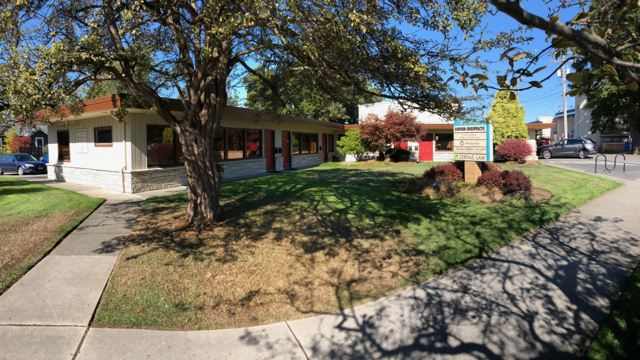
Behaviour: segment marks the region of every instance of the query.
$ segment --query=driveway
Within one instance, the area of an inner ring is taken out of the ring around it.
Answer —
[[[640,179],[640,155],[626,155],[626,165],[623,173],[623,157],[619,155],[617,163],[614,170],[614,161],[615,155],[611,154],[605,154],[607,161],[606,165],[608,169],[614,171],[607,171],[605,168],[605,158],[601,156],[597,159],[598,161],[597,166],[598,174],[606,175],[617,178],[633,181]],[[591,156],[586,159],[572,158],[553,158],[548,160],[540,158],[541,164],[556,166],[576,171],[594,174],[595,166],[596,156]]]

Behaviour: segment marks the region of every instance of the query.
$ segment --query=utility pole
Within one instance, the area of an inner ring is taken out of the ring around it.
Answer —
[[[562,81],[563,85],[563,90],[564,112],[564,129],[563,138],[568,138],[568,129],[567,110],[566,87],[566,63],[564,63],[565,59],[565,55],[563,55],[561,61],[550,61],[553,63],[563,63],[561,70]],[[578,124],[575,124],[576,120],[574,115],[574,128]],[[573,54],[568,54],[571,55]],[[574,61],[569,61],[572,62]],[[576,135],[578,134],[573,134]]]

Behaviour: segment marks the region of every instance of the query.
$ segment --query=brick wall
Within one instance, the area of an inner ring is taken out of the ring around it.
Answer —
[[[224,170],[223,174],[223,178],[232,178],[245,176],[257,174],[266,172],[266,159],[261,158],[257,159],[243,160],[231,162],[220,162]]]
[[[323,163],[323,156],[322,152],[317,154],[297,155],[292,156],[292,168],[302,168],[315,166],[319,165]],[[329,154],[328,159],[330,162],[331,157]]]
[[[52,180],[62,181],[102,188],[120,192],[122,192],[122,179],[119,171],[100,170],[72,167],[53,164],[48,164],[48,178]],[[131,174],[125,173],[125,191],[130,193]]]
[[[160,168],[136,171],[131,172],[131,181],[130,192],[135,193],[177,187],[187,185],[187,176],[184,167],[176,167],[174,168]]]

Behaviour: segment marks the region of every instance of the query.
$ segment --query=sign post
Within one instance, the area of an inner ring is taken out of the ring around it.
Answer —
[[[493,129],[491,124],[477,120],[459,120],[454,123],[454,160],[465,161],[465,182],[475,183],[481,174],[478,162],[488,162],[493,161]]]

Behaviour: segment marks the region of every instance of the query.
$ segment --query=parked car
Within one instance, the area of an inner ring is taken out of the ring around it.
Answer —
[[[47,163],[49,163],[49,156],[48,152],[45,152],[41,158],[40,157],[40,161]]]
[[[0,175],[7,173],[16,173],[20,175],[38,173],[46,173],[47,169],[46,163],[42,161],[39,161],[31,155],[27,154],[6,154],[4,155],[0,155]]]
[[[577,157],[584,159],[590,155],[597,154],[597,149],[591,140],[584,138],[570,138],[568,139],[561,139],[550,145],[540,146],[537,149],[538,156],[541,156],[546,159],[549,159],[553,157]]]

